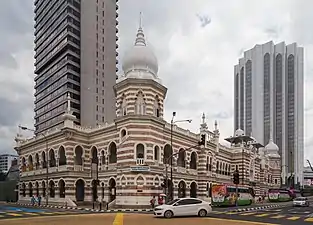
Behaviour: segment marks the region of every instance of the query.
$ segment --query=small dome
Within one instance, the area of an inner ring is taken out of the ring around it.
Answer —
[[[268,155],[269,156],[276,157],[280,157],[279,152],[279,147],[273,142],[274,141],[270,139],[268,144],[265,147],[266,151]]]
[[[239,128],[239,130],[238,128],[235,132],[235,136],[234,134],[235,137],[241,136],[244,136],[244,131]]]
[[[134,78],[153,79],[157,79],[158,67],[158,62],[157,58],[151,48],[149,48],[146,44],[143,31],[141,27],[140,27],[137,32],[135,44],[132,49],[126,52],[122,64],[122,68],[126,77]]]

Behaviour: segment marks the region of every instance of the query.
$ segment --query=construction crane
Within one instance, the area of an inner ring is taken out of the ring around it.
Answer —
[[[308,163],[312,171],[313,171],[313,168],[309,160],[307,160]]]

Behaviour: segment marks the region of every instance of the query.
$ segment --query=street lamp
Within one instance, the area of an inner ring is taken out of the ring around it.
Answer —
[[[181,120],[174,121],[175,115],[176,117],[176,112],[173,112],[172,115],[171,123],[170,138],[171,153],[172,155],[166,159],[166,180],[167,184],[165,189],[166,193],[165,193],[167,197],[167,187],[168,183],[167,178],[167,166],[169,159],[171,162],[170,161],[171,168],[171,173],[170,178],[171,176],[171,182],[173,182],[173,156],[176,154],[173,154],[173,127],[175,123],[186,122],[191,123],[192,121],[191,119]],[[173,191],[172,189],[171,191]]]
[[[48,155],[48,141],[46,135],[43,133],[38,133],[40,134],[44,137],[46,148],[46,205],[48,205],[48,196],[49,191],[48,178],[49,180],[48,174],[49,170],[48,169],[49,164],[48,161],[49,160]],[[34,132],[36,131],[34,130],[24,126],[19,125],[19,127],[20,129]]]

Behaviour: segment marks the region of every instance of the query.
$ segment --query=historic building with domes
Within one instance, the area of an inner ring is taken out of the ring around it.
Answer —
[[[114,88],[116,96],[117,117],[112,124],[105,123],[93,128],[77,126],[74,122],[75,118],[72,114],[70,106],[70,96],[68,96],[68,108],[64,116],[64,127],[56,128],[28,139],[19,133],[16,138],[16,150],[19,154],[21,177],[19,187],[19,201],[28,201],[33,194],[43,196],[43,203],[47,196],[49,204],[79,204],[93,201],[96,195],[113,205],[131,207],[147,206],[152,196],[156,196],[165,192],[161,186],[163,181],[166,167],[170,178],[171,166],[166,166],[172,153],[177,153],[177,157],[173,157],[173,179],[169,183],[169,192],[172,197],[198,197],[204,199],[210,198],[210,188],[213,183],[233,184],[233,173],[237,168],[243,176],[241,184],[255,189],[256,194],[264,194],[269,187],[280,187],[280,161],[278,153],[278,148],[272,141],[264,148],[257,143],[253,138],[246,136],[243,131],[237,130],[233,137],[226,139],[231,143],[230,147],[222,146],[219,141],[220,135],[216,121],[212,132],[208,129],[204,115],[197,134],[173,124],[171,145],[171,124],[164,120],[164,101],[168,90],[162,83],[158,75],[158,61],[153,51],[147,46],[142,28],[139,26],[134,46],[127,52],[123,61],[123,67],[124,75],[119,78]],[[197,145],[201,135],[205,135],[205,145],[195,148],[189,148]]]

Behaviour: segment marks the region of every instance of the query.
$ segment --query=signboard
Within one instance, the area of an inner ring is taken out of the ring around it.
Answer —
[[[130,169],[131,172],[149,172],[150,171],[150,167],[148,166],[131,166]]]

